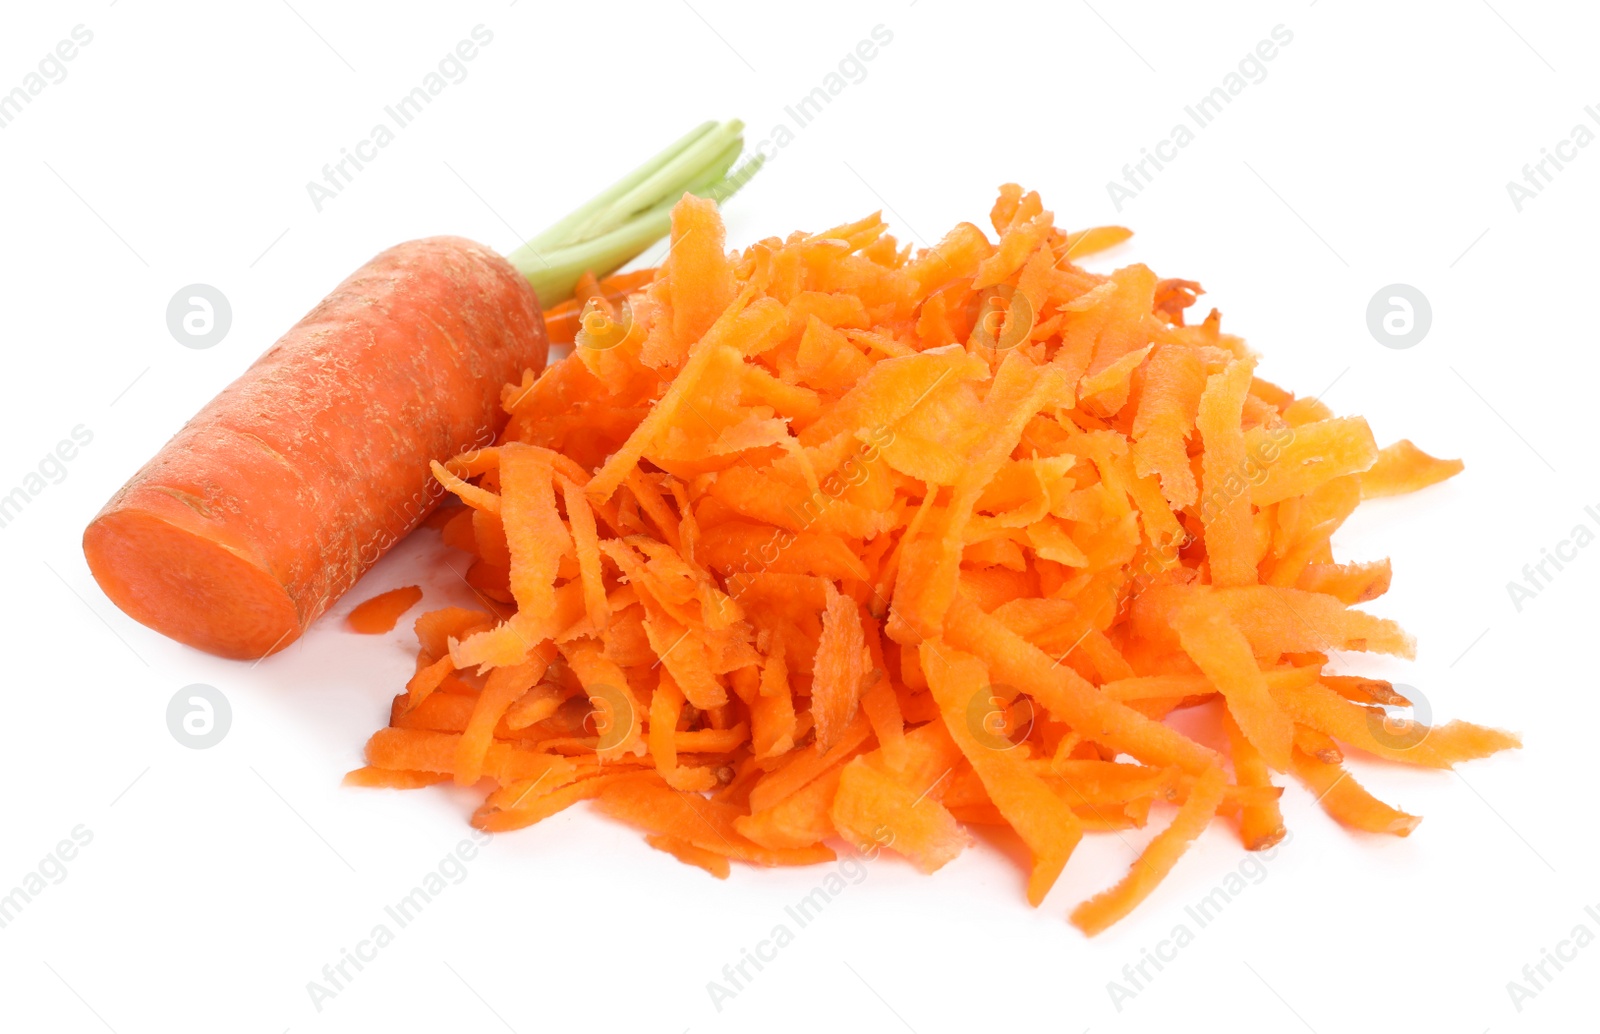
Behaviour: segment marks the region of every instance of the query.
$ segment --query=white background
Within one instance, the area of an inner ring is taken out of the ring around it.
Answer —
[[[1592,48],[1600,19],[1581,3],[1065,3],[561,4],[122,3],[7,4],[0,29],[0,91],[9,90],[80,23],[94,39],[0,134],[0,293],[5,315],[0,495],[13,489],[80,423],[94,439],[0,534],[7,658],[0,718],[0,893],[19,883],[79,824],[94,840],[0,934],[0,1026],[14,1031],[615,1030],[1234,1030],[1564,1031],[1594,1028],[1600,947],[1587,947],[1518,1011],[1506,985],[1581,924],[1600,934],[1594,806],[1595,626],[1600,547],[1586,550],[1518,612],[1506,586],[1600,508],[1594,451],[1597,146],[1588,147],[1518,212],[1505,187],[1600,105]],[[1120,221],[1139,235],[1092,267],[1138,262],[1192,280],[1264,357],[1263,376],[1369,418],[1378,436],[1467,460],[1464,476],[1415,497],[1366,505],[1336,542],[1344,558],[1394,557],[1395,590],[1371,609],[1402,620],[1422,643],[1416,664],[1350,663],[1412,686],[1433,712],[1520,730],[1526,748],[1450,774],[1354,760],[1372,790],[1427,819],[1409,840],[1349,834],[1294,785],[1283,800],[1293,839],[1216,921],[1119,1011],[1106,988],[1245,859],[1231,828],[1220,822],[1133,918],[1090,941],[1065,922],[1071,905],[1115,880],[1151,832],[1089,837],[1042,909],[1027,907],[1017,859],[985,840],[930,879],[886,855],[718,1013],[705,989],[828,871],[739,869],[723,884],[647,848],[636,834],[582,808],[502,838],[319,1013],[306,990],[462,839],[477,795],[440,789],[401,794],[340,788],[413,664],[409,632],[367,639],[339,627],[353,600],[420,579],[437,603],[454,582],[431,539],[403,545],[295,648],[256,666],[219,660],[165,641],[117,612],[91,582],[77,545],[81,529],[111,492],[197,409],[347,273],[389,243],[447,231],[509,249],[700,119],[744,117],[756,142],[879,24],[893,39],[728,209],[730,243],[833,224],[883,207],[899,233],[926,242],[963,218],[983,223],[998,183],[1027,184],[1071,227]],[[494,39],[446,92],[319,214],[304,189],[480,23]],[[1118,213],[1106,189],[1279,24],[1294,38],[1233,103]],[[218,286],[233,304],[230,334],[211,350],[181,348],[165,327],[168,298],[195,281]],[[1368,299],[1394,282],[1416,285],[1432,301],[1432,331],[1411,350],[1382,348],[1366,330]],[[177,689],[212,684],[232,702],[232,730],[218,747],[191,751],[168,734],[164,710]]]

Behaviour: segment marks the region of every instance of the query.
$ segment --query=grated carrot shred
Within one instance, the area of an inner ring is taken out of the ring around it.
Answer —
[[[355,631],[365,634],[382,634],[393,630],[401,616],[422,599],[423,593],[420,587],[412,585],[390,590],[368,599],[357,605],[347,617],[347,624]]]

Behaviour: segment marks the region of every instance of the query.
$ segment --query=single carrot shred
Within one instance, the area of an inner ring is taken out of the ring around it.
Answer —
[[[680,861],[703,869],[717,879],[727,879],[731,872],[731,866],[727,857],[702,848],[679,838],[662,834],[647,834],[645,838],[646,843],[652,847],[672,855]]]
[[[989,214],[998,239],[967,222],[921,251],[895,241],[879,214],[729,253],[715,204],[688,196],[672,212],[672,249],[661,268],[580,283],[577,298],[546,313],[553,340],[574,345],[573,355],[503,388],[509,422],[498,443],[433,463],[435,478],[459,499],[433,521],[447,544],[470,555],[466,576],[484,609],[442,608],[417,618],[418,667],[347,783],[391,787],[494,783],[471,822],[487,832],[526,828],[582,800],[641,830],[650,846],[726,879],[732,861],[764,866],[826,862],[839,842],[866,854],[885,847],[931,873],[973,844],[966,825],[1010,828],[1030,852],[1026,897],[1037,906],[1058,882],[1083,833],[1144,827],[1159,809],[1178,808],[1119,883],[1074,908],[1071,921],[1091,935],[1130,914],[1218,815],[1237,823],[1246,848],[1261,851],[1286,837],[1274,772],[1304,784],[1339,823],[1406,836],[1420,820],[1371,798],[1345,770],[1347,749],[1427,767],[1448,767],[1521,745],[1513,734],[1456,720],[1429,728],[1402,715],[1409,702],[1387,682],[1328,670],[1333,651],[1414,655],[1414,642],[1395,623],[1357,608],[1389,588],[1389,562],[1336,562],[1330,537],[1363,499],[1417,490],[1461,471],[1403,441],[1379,450],[1366,423],[1256,377],[1257,359],[1212,310],[1200,323],[1184,318],[1203,289],[1132,264],[1102,276],[1074,261],[1127,240],[1120,226],[1063,232],[1037,194],[1008,183]],[[401,589],[358,606],[350,623],[386,631],[417,598]],[[1200,742],[1167,718],[1192,707],[1220,709],[1221,745]]]
[[[423,593],[421,588],[413,585],[390,590],[368,599],[357,605],[347,617],[347,622],[354,631],[365,634],[381,634],[392,631],[401,616],[422,599]]]
[[[1447,479],[1464,470],[1463,461],[1437,459],[1420,450],[1407,439],[1402,439],[1380,451],[1371,466],[1360,474],[1361,495],[1363,499],[1409,493]]]
[[[1172,822],[1155,837],[1135,861],[1124,879],[1113,887],[1079,905],[1072,913],[1072,922],[1089,935],[1100,932],[1122,918],[1149,895],[1213,818],[1222,802],[1224,793],[1224,779],[1220,769],[1211,769],[1200,778]]]

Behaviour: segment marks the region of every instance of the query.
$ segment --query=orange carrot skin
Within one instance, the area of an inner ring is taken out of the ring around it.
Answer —
[[[506,260],[484,246],[456,237],[434,237],[401,244],[376,256],[347,279],[195,417],[109,501],[84,534],[84,549],[91,571],[109,598],[134,619],[185,644],[227,657],[258,658],[289,645],[387,550],[427,516],[440,494],[429,471],[429,461],[491,442],[505,418],[496,403],[501,385],[544,367],[548,343],[534,290]]]

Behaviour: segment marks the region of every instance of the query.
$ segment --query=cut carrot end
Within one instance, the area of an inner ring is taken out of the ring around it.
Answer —
[[[296,607],[284,587],[263,567],[225,545],[206,530],[192,530],[169,519],[169,515],[125,508],[99,516],[85,532],[83,546],[90,570],[108,597],[134,620],[187,645],[230,658],[253,659],[281,650],[304,631]]]

